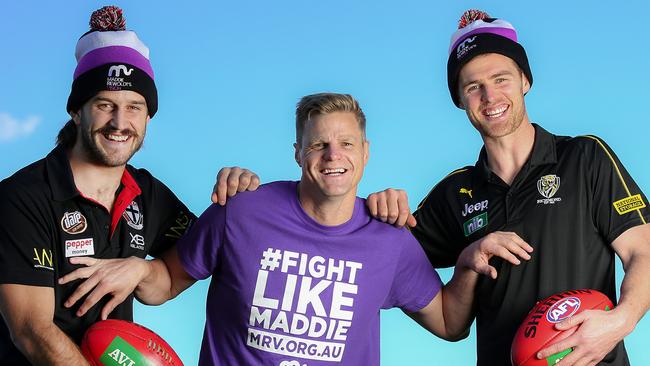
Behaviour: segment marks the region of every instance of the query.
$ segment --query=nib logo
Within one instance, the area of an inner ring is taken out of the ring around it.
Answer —
[[[139,366],[141,365],[146,366],[150,364],[146,358],[130,344],[118,336],[116,336],[104,352],[100,358],[101,364],[107,366]]]

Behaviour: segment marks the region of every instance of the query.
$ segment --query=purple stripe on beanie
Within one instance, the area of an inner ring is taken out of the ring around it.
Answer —
[[[102,65],[110,63],[126,63],[134,66],[148,74],[153,81],[154,77],[154,73],[149,60],[137,51],[132,48],[123,46],[110,46],[108,47],[99,48],[89,52],[80,59],[75,70],[73,78],[75,79],[80,75],[89,70]]]
[[[476,34],[487,33],[495,34],[509,39],[516,43],[517,43],[517,37],[516,32],[514,29],[490,27],[483,27],[472,30],[458,39],[450,49],[450,53],[458,47],[458,45],[468,37]]]

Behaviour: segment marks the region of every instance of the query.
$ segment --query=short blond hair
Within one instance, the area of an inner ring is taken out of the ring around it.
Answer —
[[[349,94],[327,93],[319,93],[302,97],[296,108],[296,142],[300,144],[306,123],[314,116],[323,114],[327,114],[335,112],[350,112],[354,114],[365,141],[365,136],[366,118],[357,100]]]

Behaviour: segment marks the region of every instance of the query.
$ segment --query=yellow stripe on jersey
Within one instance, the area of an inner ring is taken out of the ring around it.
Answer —
[[[597,142],[600,147],[604,150],[612,163],[626,192],[628,196],[627,198],[633,197],[625,181],[617,164],[615,160],[611,154],[599,138],[590,135],[580,136],[585,137],[593,140]],[[646,206],[644,204],[643,207],[640,207],[633,209],[636,210],[643,224],[647,224],[640,210],[642,208]],[[617,210],[618,214],[623,214],[622,212]],[[616,203],[615,201],[614,206],[616,209]],[[628,212],[630,211],[625,211]]]
[[[439,184],[449,177],[459,173],[460,173],[470,170],[467,168],[462,168],[454,171],[453,171],[446,176],[432,188],[418,206],[417,209],[420,209],[422,205],[427,199]]]

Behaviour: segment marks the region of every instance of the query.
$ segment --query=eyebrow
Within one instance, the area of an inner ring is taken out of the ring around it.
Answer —
[[[112,99],[98,96],[99,97],[95,97],[94,101],[102,101],[116,104],[115,103]],[[145,101],[135,100],[131,100],[127,102],[129,103],[127,104],[145,105],[146,103]]]
[[[507,70],[501,70],[503,71],[499,71],[489,76],[488,79],[492,80],[505,75],[514,75],[511,71]],[[478,82],[478,80],[472,80],[462,84],[462,88],[468,87],[467,86]]]

